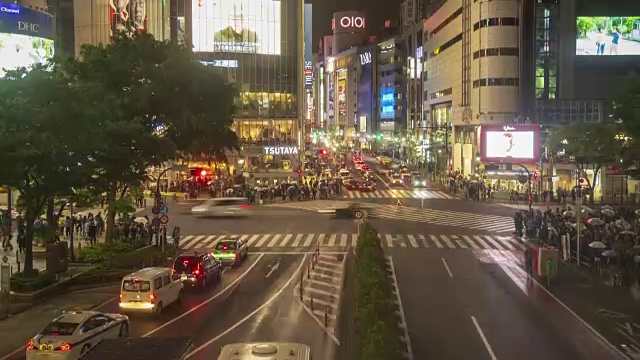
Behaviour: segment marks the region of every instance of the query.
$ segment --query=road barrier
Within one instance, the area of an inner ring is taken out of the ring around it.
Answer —
[[[324,318],[324,325],[326,329],[328,326],[328,316],[329,306],[327,306],[325,307]]]
[[[314,297],[310,296],[310,308],[312,312],[314,308],[313,302],[313,298]]]

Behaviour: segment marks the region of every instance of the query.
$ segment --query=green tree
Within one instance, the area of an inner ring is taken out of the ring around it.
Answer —
[[[20,192],[20,202],[24,207],[24,218],[26,229],[26,253],[23,273],[28,276],[32,274],[33,267],[32,246],[35,219],[41,215],[46,202],[57,195],[68,193],[73,187],[82,188],[91,180],[91,163],[86,157],[92,146],[91,138],[76,136],[93,125],[87,119],[94,115],[93,108],[83,106],[87,92],[71,84],[57,71],[44,66],[37,66],[29,71],[25,68],[9,72],[0,81],[0,153],[2,157],[0,164],[0,184],[11,186]]]
[[[98,178],[107,194],[108,207],[107,224],[107,240],[112,238],[116,210],[113,205],[119,189],[121,199],[130,185],[136,186],[146,179],[146,170],[151,166],[160,166],[168,160],[188,155],[201,157],[218,156],[227,149],[238,148],[238,138],[231,129],[234,111],[233,101],[237,93],[234,88],[209,68],[197,61],[190,49],[176,43],[156,41],[151,35],[145,34],[131,37],[124,34],[117,34],[110,45],[83,46],[80,58],[66,64],[67,71],[78,82],[86,83],[103,90],[103,94],[92,100],[112,109],[92,122],[100,130],[96,135],[96,141],[101,147],[91,156],[99,166]]]
[[[590,200],[593,204],[593,189],[596,185],[599,173],[603,165],[615,163],[619,163],[622,155],[623,147],[623,141],[619,138],[620,128],[619,124],[611,123],[600,123],[596,124],[576,123],[555,128],[550,131],[547,138],[546,145],[554,154],[561,152],[568,156],[572,157],[574,165],[578,171],[586,180],[590,190]],[[586,174],[586,169],[592,165],[594,175],[592,184]]]
[[[633,172],[637,173],[640,166],[640,137],[640,76],[633,74],[629,79],[623,92],[616,99],[613,104],[614,112],[614,118],[621,122],[621,130],[626,134],[623,156],[623,160],[626,168],[633,169]]]

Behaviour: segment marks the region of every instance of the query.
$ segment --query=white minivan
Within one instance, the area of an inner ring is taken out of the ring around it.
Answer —
[[[183,285],[181,280],[179,274],[173,272],[171,268],[157,267],[144,268],[124,277],[121,286],[119,308],[125,312],[132,312],[137,311],[157,314],[161,314],[164,308],[172,304],[181,302],[183,294]]]

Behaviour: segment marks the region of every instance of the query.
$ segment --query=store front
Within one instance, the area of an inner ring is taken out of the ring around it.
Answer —
[[[232,127],[237,134],[240,140],[243,144],[256,145],[261,145],[266,143],[281,144],[286,144],[293,145],[297,143],[299,128],[297,119],[237,119]]]
[[[297,180],[297,166],[300,160],[300,154],[298,146],[289,146],[285,144],[281,144],[273,146],[251,146],[245,148],[245,165],[243,169],[243,173],[250,183],[256,184],[277,183],[284,181],[288,182],[292,181],[290,178]]]

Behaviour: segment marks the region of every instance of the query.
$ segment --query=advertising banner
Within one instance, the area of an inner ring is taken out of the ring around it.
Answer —
[[[30,67],[36,64],[45,62],[54,55],[54,41],[55,33],[53,25],[53,19],[51,15],[16,5],[0,3],[0,77],[5,76],[5,70],[12,70],[21,67]]]
[[[506,125],[502,126],[481,126],[481,155],[483,163],[506,163],[533,164],[538,163],[540,148],[540,126],[536,125]]]
[[[335,73],[328,73],[327,80],[328,78],[328,83],[327,106],[327,110],[328,120],[329,124],[333,124],[334,119],[335,97],[335,87],[334,85]]]
[[[598,56],[607,55],[640,55],[640,16],[629,16],[627,17],[578,17],[576,20],[576,55],[594,55]]]
[[[346,78],[347,74],[346,73],[347,71],[343,69],[337,72],[338,82],[338,112],[339,116],[346,116],[346,106],[347,108],[346,99],[346,92],[347,82]]]
[[[313,74],[312,55],[313,51],[312,32],[312,4],[304,4],[304,45],[305,67],[305,89],[310,90],[313,86]]]
[[[123,31],[128,34],[141,33],[145,31],[147,18],[145,0],[110,0],[110,19],[111,35],[113,36],[115,33]]]
[[[269,0],[200,0],[191,2],[193,15],[192,34],[193,43],[195,52],[217,52],[279,55],[281,51],[281,1]]]

